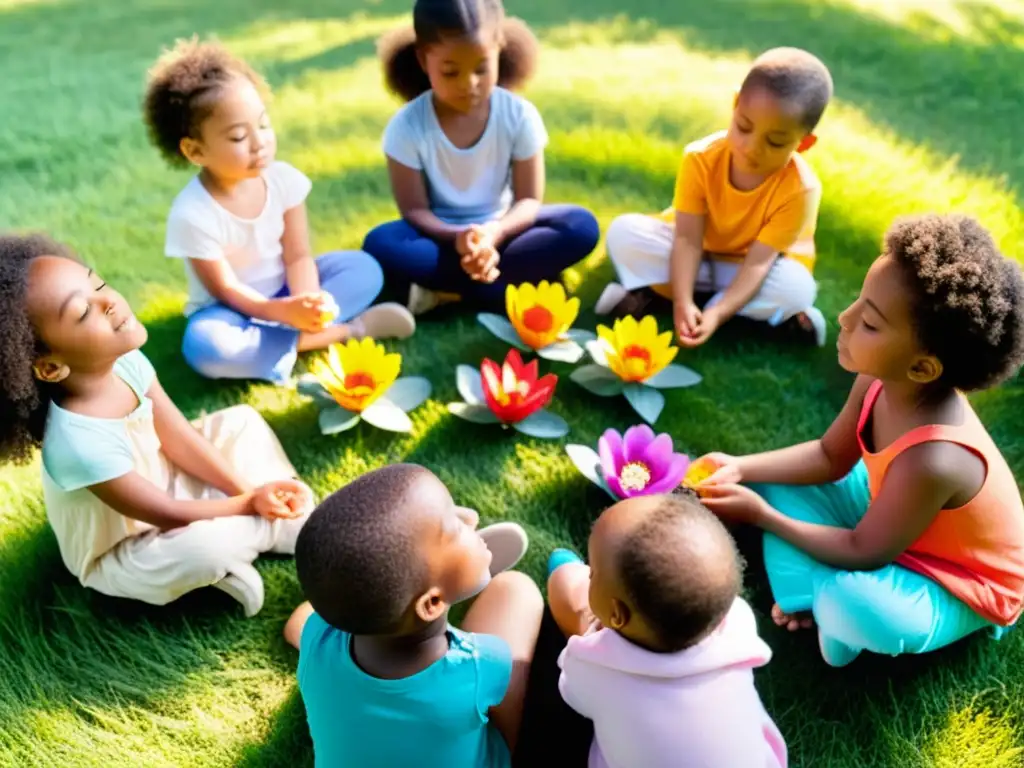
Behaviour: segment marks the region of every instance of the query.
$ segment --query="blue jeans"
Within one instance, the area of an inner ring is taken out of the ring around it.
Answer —
[[[260,379],[280,384],[288,380],[296,361],[299,331],[291,327],[250,318],[223,304],[215,304],[197,311],[189,317],[182,344],[182,353],[187,363],[200,375],[213,379]],[[335,323],[347,322],[365,311],[374,301],[383,287],[383,276],[379,265],[366,253],[359,251],[341,251],[324,254],[316,259],[321,289],[332,295],[341,312]],[[278,297],[289,295],[287,287],[279,293]]]
[[[820,650],[826,662],[836,667],[848,664],[863,650],[886,655],[917,654],[939,649],[982,629],[990,629],[997,639],[1007,630],[993,625],[935,581],[894,563],[873,571],[845,571],[820,563],[775,535],[764,534],[764,558],[773,597],[784,613],[811,611],[817,624]],[[815,486],[751,485],[777,510],[794,519],[853,530],[871,505],[866,467],[860,461],[846,478],[834,484]]]
[[[402,219],[376,227],[367,235],[362,248],[379,261],[389,283],[404,294],[411,282],[428,289],[459,294],[466,302],[490,308],[503,308],[506,285],[556,280],[563,271],[591,253],[600,238],[598,223],[593,214],[578,205],[544,205],[532,227],[503,243],[499,248],[501,258],[499,279],[493,285],[474,281],[463,270],[453,242],[437,242],[421,233]]]

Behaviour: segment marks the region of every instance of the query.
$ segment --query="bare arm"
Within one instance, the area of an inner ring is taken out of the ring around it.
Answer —
[[[293,612],[287,621],[283,631],[284,637],[289,644],[298,649],[300,646],[302,632],[307,621],[314,611],[310,603],[307,601],[298,606]]]
[[[494,224],[493,239],[495,247],[528,229],[535,223],[543,199],[545,187],[545,161],[543,151],[530,158],[512,163],[512,188],[515,202],[502,218]]]
[[[125,475],[93,486],[89,488],[100,500],[124,516],[148,523],[165,530],[186,526],[200,520],[241,515],[254,514],[252,492],[215,500],[176,500],[135,471]]]
[[[723,321],[729,319],[750,302],[760,289],[778,256],[778,251],[760,242],[755,242],[750,248],[735,277],[713,309]]]
[[[220,302],[247,316],[267,321],[282,322],[279,303],[273,299],[267,298],[238,279],[230,265],[225,260],[213,260],[191,259],[190,263],[196,275],[210,294]]]
[[[923,444],[907,450],[893,461],[888,470],[880,492],[858,525],[853,530],[802,522],[789,517],[765,504],[758,523],[763,529],[780,537],[817,560],[837,568],[852,570],[871,570],[892,562],[920,537],[936,516],[958,491],[961,485],[955,464],[959,457],[955,446],[936,444]]]
[[[428,194],[422,172],[401,164],[389,157],[388,168],[393,194],[402,217],[418,230],[429,237],[441,241],[453,241],[466,228],[445,223],[430,211]]]
[[[286,281],[291,295],[296,296],[302,294],[316,293],[321,289],[318,271],[311,252],[307,212],[306,205],[302,203],[286,211],[284,217],[284,233],[282,237],[283,259],[286,270]]]
[[[706,217],[702,215],[678,212],[675,212],[675,229],[670,259],[670,281],[674,301],[692,304],[694,299],[695,282],[703,255],[703,243]]]
[[[253,490],[252,486],[236,473],[224,457],[185,417],[169,398],[159,382],[155,379],[147,395],[153,402],[154,425],[164,453],[175,466],[192,476],[230,496],[240,496]]]
[[[782,449],[740,457],[736,461],[744,483],[774,483],[798,485],[814,485],[837,481],[850,472],[860,457],[860,450],[856,432],[862,405],[867,391],[872,381],[871,377],[859,376],[855,381],[844,407],[822,438]]]

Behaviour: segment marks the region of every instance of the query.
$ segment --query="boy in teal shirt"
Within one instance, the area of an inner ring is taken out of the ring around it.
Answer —
[[[446,487],[429,470],[413,465],[392,465],[367,474],[327,498],[311,516],[296,546],[298,579],[309,601],[294,612],[285,629],[285,637],[300,650],[298,680],[314,745],[316,765],[337,768],[389,768],[412,765],[422,768],[508,768],[521,722],[526,683],[544,606],[537,585],[521,573],[490,574],[510,568],[526,550],[526,535],[517,524],[501,524],[476,531],[477,513],[455,506]],[[449,606],[477,595],[459,631],[448,623]]]

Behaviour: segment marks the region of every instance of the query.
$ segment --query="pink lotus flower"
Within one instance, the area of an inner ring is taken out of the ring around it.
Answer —
[[[601,472],[611,493],[621,499],[642,495],[669,493],[682,483],[691,462],[687,456],[674,452],[672,438],[666,434],[656,435],[646,424],[629,428],[622,437],[615,429],[608,429],[598,441]]]

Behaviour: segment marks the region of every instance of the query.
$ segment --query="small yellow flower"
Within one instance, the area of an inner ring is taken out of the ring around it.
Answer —
[[[691,463],[681,483],[682,486],[699,492],[698,486],[710,477],[717,471],[718,467],[713,461],[705,457],[697,460]]]
[[[575,297],[567,299],[564,287],[559,283],[552,284],[542,280],[537,286],[527,283],[518,286],[508,285],[506,292],[506,307],[509,320],[525,344],[536,350],[549,346],[563,338],[577,317],[580,307],[580,300]]]
[[[360,340],[350,339],[344,344],[335,344],[329,348],[326,358],[320,357],[311,361],[311,371],[341,407],[357,413],[361,412],[385,393],[397,379],[401,365],[401,354],[387,353],[384,347],[370,338]]]
[[[633,317],[626,317],[615,321],[614,330],[602,325],[597,328],[599,338],[604,342],[609,368],[625,382],[643,382],[652,377],[668,366],[679,352],[671,343],[673,335],[670,330],[659,335],[656,320],[651,316],[646,316],[638,323]]]

